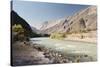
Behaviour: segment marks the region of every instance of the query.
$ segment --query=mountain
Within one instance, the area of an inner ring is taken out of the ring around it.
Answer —
[[[41,31],[36,28],[32,26],[31,27],[32,31],[38,33],[36,34],[41,34]]]
[[[41,36],[39,35],[38,35],[35,28],[30,26],[27,22],[14,11],[12,9],[11,14],[11,26],[13,26],[15,24],[19,24],[23,27],[25,31],[24,32],[26,36],[30,37]],[[34,29],[33,30],[33,28],[34,28]]]
[[[48,34],[50,34],[54,32],[63,32],[61,33],[66,32],[79,32],[85,30],[96,30],[97,28],[97,10],[96,6],[89,6],[91,7],[87,7],[86,9],[81,10],[73,15],[74,16],[71,16],[63,18],[57,20],[47,21],[43,23],[41,28],[39,29],[42,31]]]

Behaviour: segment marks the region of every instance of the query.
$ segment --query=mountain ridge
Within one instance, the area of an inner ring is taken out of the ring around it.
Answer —
[[[97,19],[96,21],[97,17],[97,12],[96,14],[97,9],[96,6],[89,6],[91,7],[87,7],[86,9],[81,10],[78,12],[77,12],[72,16],[66,18],[62,18],[58,20],[51,22],[47,21],[45,21],[49,23],[42,25],[43,26],[39,29],[42,31],[46,33],[50,34],[54,32],[78,32],[82,30],[86,30],[91,29],[89,30],[98,29],[96,28],[97,24]],[[50,22],[51,24],[52,26],[50,26]],[[53,22],[54,24],[53,26],[52,24]]]

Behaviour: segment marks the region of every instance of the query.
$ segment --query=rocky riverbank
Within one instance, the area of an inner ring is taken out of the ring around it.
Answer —
[[[17,41],[13,44],[12,45],[13,49],[12,47],[12,63],[14,66],[29,65],[33,65],[46,64],[50,64],[65,63],[73,63],[78,62],[76,63],[81,62],[86,62],[93,61],[92,57],[91,57],[87,55],[73,55],[67,54],[67,55],[57,51],[53,51],[55,50],[48,48],[43,47],[45,46],[41,46],[37,44],[34,44],[30,42],[24,41],[25,42]]]

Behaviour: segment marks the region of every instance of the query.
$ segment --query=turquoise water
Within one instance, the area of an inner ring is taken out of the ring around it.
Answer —
[[[61,51],[62,53],[69,54],[86,54],[93,57],[95,60],[97,57],[97,44],[95,43],[84,42],[74,41],[61,40],[46,38],[42,37],[40,38],[31,38],[31,41],[34,43],[41,44],[39,45],[44,46],[48,48],[51,48],[57,51]]]

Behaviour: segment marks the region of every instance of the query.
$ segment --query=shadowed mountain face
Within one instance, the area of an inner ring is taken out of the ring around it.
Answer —
[[[26,31],[25,30],[26,36],[29,36],[29,38],[32,33],[33,33],[31,28],[29,24],[22,18],[15,12],[13,11],[11,11],[11,22],[12,26],[15,24],[20,24]]]
[[[79,32],[83,30],[96,30],[97,28],[97,11],[96,6],[89,6],[91,7],[87,7],[87,8],[80,11],[76,13],[72,16],[65,18],[60,19],[55,21],[48,21],[44,22],[41,28],[39,29],[42,31],[46,33],[50,34],[54,32]]]

